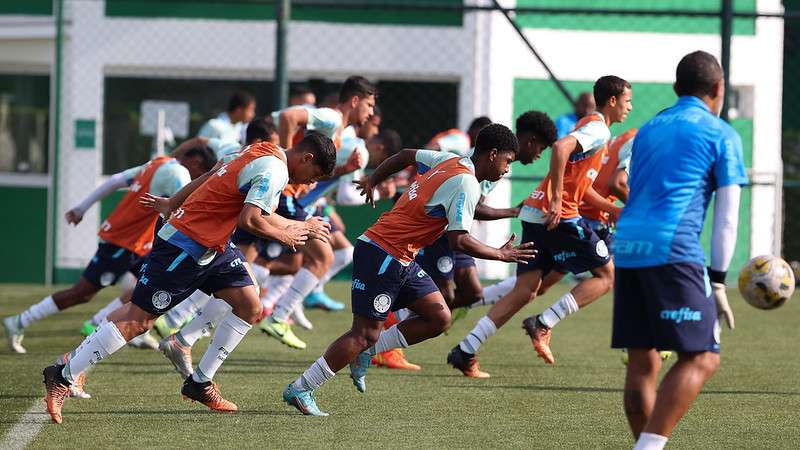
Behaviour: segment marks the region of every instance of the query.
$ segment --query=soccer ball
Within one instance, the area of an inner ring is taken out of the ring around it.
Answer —
[[[778,308],[786,302],[794,292],[795,284],[794,270],[783,259],[770,255],[762,255],[753,258],[742,268],[738,280],[739,290],[746,301],[756,308],[765,310]]]

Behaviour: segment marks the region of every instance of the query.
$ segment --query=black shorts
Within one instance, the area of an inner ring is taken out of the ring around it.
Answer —
[[[604,241],[600,239],[585,220],[580,220],[567,222],[562,221],[555,229],[548,231],[544,225],[522,221],[522,243],[534,242],[534,247],[538,252],[535,258],[526,264],[520,262],[517,266],[517,274],[539,269],[545,275],[552,271],[564,273],[570,272],[578,274],[603,266],[610,261],[609,251]]]
[[[135,261],[138,259],[138,255],[131,251],[113,244],[101,241],[95,254],[81,276],[98,288],[102,288],[116,284],[120,277],[127,272],[131,271]]]
[[[212,294],[222,289],[254,285],[253,281],[244,265],[245,259],[241,252],[231,244],[226,245],[224,253],[218,253],[209,261],[198,262],[189,254],[178,247],[156,236],[152,251],[142,266],[138,282],[134,290],[131,301],[144,310],[155,315],[163,314],[199,289],[208,294]]]
[[[431,278],[414,260],[408,265],[403,265],[398,261],[375,244],[357,240],[354,249],[352,283],[351,288],[352,310],[355,315],[378,321],[385,321],[390,311],[395,311],[407,307],[416,301],[434,292],[439,292],[438,288]]]
[[[454,276],[454,253],[451,249],[446,234],[438,239],[432,244],[420,250],[415,259],[416,263],[430,276],[435,279],[442,280],[453,280]]]
[[[681,352],[720,352],[720,328],[717,317],[717,311],[710,284],[705,268],[697,264],[687,263],[675,263],[645,268],[615,268],[612,347],[669,350]]]

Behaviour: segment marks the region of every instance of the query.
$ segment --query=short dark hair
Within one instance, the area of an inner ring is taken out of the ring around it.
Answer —
[[[304,84],[300,84],[302,85],[297,85],[292,87],[290,90],[290,96],[297,96],[309,94],[314,94],[314,92],[311,88]]]
[[[228,104],[227,111],[231,112],[241,107],[244,107],[256,101],[252,94],[242,91],[237,91],[229,98]]]
[[[202,164],[203,168],[206,172],[211,170],[217,162],[217,158],[215,152],[206,146],[198,146],[188,150],[184,153],[183,157],[187,159],[191,158],[198,157],[202,159]]]
[[[258,141],[264,141],[269,140],[270,136],[277,133],[277,127],[265,115],[254,119],[247,125],[246,132],[246,144],[252,144]]]
[[[339,102],[342,103],[346,102],[354,96],[365,97],[372,95],[377,95],[377,88],[372,83],[362,76],[349,76],[342,85],[339,92]]]
[[[715,57],[707,52],[701,51],[695,51],[684,56],[679,63],[676,70],[675,92],[680,96],[696,96],[701,97],[707,95],[714,95],[713,87],[723,76],[723,71]]]
[[[373,109],[373,115],[372,113],[373,118],[375,116],[383,118],[382,117],[382,111],[378,105],[376,104]]]
[[[399,152],[402,148],[402,140],[399,134],[395,130],[383,128],[378,132],[377,138],[380,140],[384,147],[384,150],[389,157]]]
[[[306,152],[311,153],[314,157],[313,163],[322,169],[323,176],[329,176],[333,173],[336,163],[336,148],[332,140],[326,136],[316,131],[307,131],[305,136],[300,142],[297,147]]]
[[[472,120],[468,128],[468,132],[469,131],[475,130],[476,134],[481,129],[491,124],[492,123],[491,119],[486,116],[481,116]]]
[[[513,151],[516,156],[519,150],[519,143],[514,133],[507,127],[501,124],[494,123],[483,127],[477,136],[475,144],[475,154],[486,152],[494,148],[500,151]]]
[[[532,110],[524,113],[517,118],[515,125],[517,132],[522,132],[531,133],[547,147],[551,146],[557,139],[557,129],[554,123],[546,113]]]
[[[631,87],[629,82],[619,77],[611,75],[600,77],[595,83],[593,89],[593,94],[596,104],[597,109],[599,109],[606,105],[606,104],[611,97],[616,97],[622,94],[626,88],[630,89]]]

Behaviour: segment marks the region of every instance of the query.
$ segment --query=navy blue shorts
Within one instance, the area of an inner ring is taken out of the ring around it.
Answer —
[[[259,254],[261,257],[269,261],[275,259],[284,254],[289,253],[293,253],[297,252],[277,241],[260,238],[249,233],[246,233],[257,240],[244,243],[257,242]],[[293,197],[281,194],[279,198],[279,203],[275,213],[290,220],[305,221],[308,216],[307,212],[299,205]],[[239,231],[238,227],[232,238],[232,242],[239,244],[236,240]],[[246,239],[243,233],[239,238]]]
[[[279,198],[279,203],[275,211],[278,215],[291,220],[304,221],[308,216],[307,212],[297,203],[294,197],[283,194],[281,194]]]
[[[277,241],[267,240],[261,240],[257,246],[260,257],[268,261],[271,261],[285,254],[292,254],[298,251],[284,245]]]
[[[671,350],[681,352],[720,352],[720,328],[717,318],[717,311],[710,284],[704,266],[688,263],[677,263],[645,268],[615,268],[612,348],[654,348],[658,350]]]
[[[222,254],[217,253],[211,261],[201,266],[190,254],[156,236],[152,251],[142,266],[138,282],[134,290],[131,301],[144,310],[152,314],[162,315],[199,289],[207,294],[212,294],[222,289],[248,286],[255,284],[244,266],[245,259],[241,252],[230,243]]]
[[[98,244],[98,249],[81,276],[98,288],[102,288],[116,284],[120,277],[131,270],[138,257],[134,252],[110,243],[104,242]]]
[[[409,306],[416,301],[434,292],[439,292],[438,288],[430,277],[416,262],[411,262],[407,267],[403,265],[376,245],[357,239],[354,248],[352,284],[351,288],[352,310],[354,314],[377,321],[385,321],[389,312],[398,310]]]
[[[614,230],[606,224],[598,220],[594,220],[584,219],[589,225],[598,237],[605,242],[609,252],[613,255],[612,249],[612,245],[614,240]]]
[[[428,274],[434,279],[453,280],[454,276],[454,252],[451,250],[446,233],[432,244],[420,250],[416,258],[416,263]]]
[[[236,245],[249,245],[257,243],[262,239],[261,237],[253,234],[241,228],[237,227],[231,237],[231,241]]]
[[[571,272],[577,274],[592,270],[607,264],[610,260],[609,251],[604,241],[602,241],[583,218],[577,221],[567,222],[562,221],[554,230],[548,231],[544,225],[522,221],[522,243],[534,242],[534,248],[538,251],[536,258],[526,263],[517,263],[517,274],[535,270],[542,270],[544,275],[552,271],[563,273]]]
[[[453,250],[454,265],[456,269],[461,269],[476,266],[475,258],[467,254],[457,250]]]

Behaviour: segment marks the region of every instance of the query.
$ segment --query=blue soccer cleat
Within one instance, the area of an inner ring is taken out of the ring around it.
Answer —
[[[310,309],[315,308],[330,311],[340,311],[346,308],[344,304],[333,299],[323,292],[312,292],[305,298],[303,303],[304,307]]]
[[[354,385],[359,392],[364,393],[366,390],[366,384],[365,379],[367,371],[371,363],[372,356],[368,351],[363,351],[349,364],[351,375],[350,375]]]
[[[313,390],[301,390],[294,387],[293,383],[290,383],[283,392],[283,398],[286,403],[293,406],[305,415],[325,417],[330,414],[321,411],[316,403]]]

